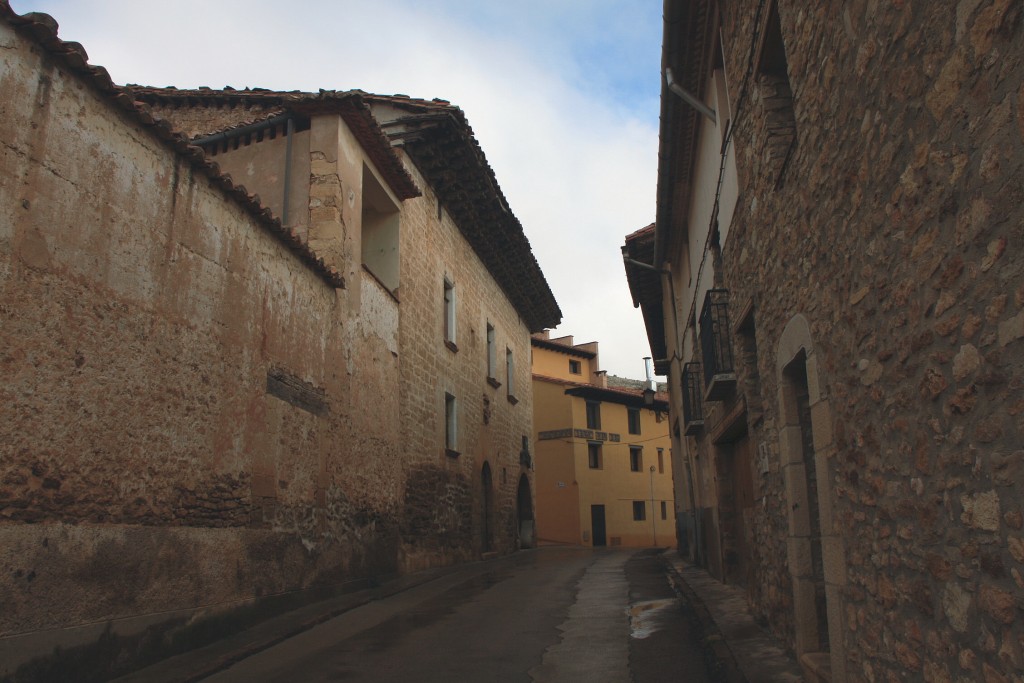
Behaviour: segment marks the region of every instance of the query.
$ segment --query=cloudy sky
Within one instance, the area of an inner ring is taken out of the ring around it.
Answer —
[[[631,303],[619,250],[625,235],[654,221],[662,2],[649,0],[294,0],[287,3],[257,0],[11,0],[16,12],[40,11],[50,14],[60,23],[60,37],[84,44],[92,63],[106,67],[116,82],[179,87],[261,87],[286,90],[349,89],[450,100],[465,111],[511,206],[523,226],[565,317],[553,336],[574,335],[577,342],[600,341],[602,368],[619,375],[643,377],[642,357],[649,354],[641,316]]]

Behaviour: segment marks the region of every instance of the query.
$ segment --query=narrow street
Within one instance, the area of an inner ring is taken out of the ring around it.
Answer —
[[[655,551],[544,548],[485,563],[480,563],[383,600],[364,605],[242,661],[205,680],[222,682],[243,681],[492,681],[496,682],[559,681],[615,682],[708,681],[701,653],[684,610],[666,578],[663,562]]]

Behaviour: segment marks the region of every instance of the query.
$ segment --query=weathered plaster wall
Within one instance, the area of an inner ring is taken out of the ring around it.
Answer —
[[[52,629],[113,620],[116,629],[134,629],[132,617],[202,607],[221,609],[253,597],[335,584],[397,569],[400,465],[396,439],[368,431],[351,419],[352,385],[361,378],[346,371],[347,310],[335,291],[238,206],[169,150],[4,25],[0,30],[5,55],[0,70],[0,298],[0,453],[0,646],[23,657],[76,641],[82,633]]]
[[[790,534],[780,403],[785,397],[777,364],[784,327],[799,313],[808,321],[817,371],[810,372],[815,447],[827,467],[818,476],[832,509],[821,533],[838,535],[845,563],[830,581],[830,608],[835,607],[833,650],[845,646],[845,680],[1021,680],[1024,676],[1022,493],[1024,418],[1024,266],[1019,256],[1024,233],[1024,81],[1022,6],[1010,0],[879,3],[862,0],[835,7],[779,0],[796,124],[796,142],[787,163],[766,153],[760,95],[742,77],[746,70],[757,2],[726,3],[723,22],[732,102],[748,87],[745,109],[737,114],[736,148],[742,198],[723,248],[732,311],[753,300],[764,420],[751,435],[771,448],[770,471],[760,479],[755,535],[760,593],[755,606],[774,630],[793,642],[799,641],[786,541]]]

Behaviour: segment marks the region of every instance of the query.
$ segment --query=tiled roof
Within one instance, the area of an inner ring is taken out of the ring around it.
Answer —
[[[555,327],[561,320],[561,311],[537,262],[521,224],[512,212],[462,110],[443,100],[425,100],[399,96],[366,95],[367,101],[377,114],[394,145],[401,145],[431,184],[443,205],[521,315],[532,333]]]
[[[665,336],[661,275],[656,271],[641,267],[625,262],[625,269],[634,307],[640,307],[644,320],[652,355],[655,360],[655,369],[658,374],[667,374],[668,370]],[[653,262],[655,246],[655,224],[651,224],[627,236],[623,251],[624,257],[639,262],[649,264]]]
[[[426,100],[399,95],[385,96],[356,91],[281,92],[262,89],[186,90],[129,86],[133,95],[173,118],[181,117],[198,136],[267,118],[286,110],[311,110],[329,103],[353,100],[372,110],[390,145],[401,146],[430,183],[445,209],[533,332],[557,326],[562,315],[520,223],[512,213],[496,179],[461,109],[442,99]],[[171,107],[206,109],[202,114],[173,113]]]
[[[604,387],[587,384],[567,389],[565,393],[569,395],[596,400],[618,403],[634,407],[644,407],[643,391],[639,389],[631,389]],[[652,409],[668,411],[668,395],[664,393],[656,393]]]
[[[560,378],[534,373],[532,378],[536,380],[566,386],[566,394],[586,398],[590,398],[633,406],[643,406],[643,390],[617,387],[601,387],[593,384],[577,382]],[[655,393],[655,409],[667,411],[669,396],[666,392],[660,392]]]
[[[659,262],[665,256],[670,236],[676,233],[685,235],[688,230],[688,209],[691,199],[691,181],[696,158],[697,140],[701,123],[701,115],[669,90],[663,73],[661,79],[659,153],[659,164],[657,184],[656,247]],[[691,93],[704,93],[715,42],[717,15],[710,0],[666,0],[664,7],[664,26],[662,56],[663,68],[671,68],[679,85]]]
[[[539,338],[532,335],[531,340],[531,345],[553,351],[580,357],[587,359],[592,359],[596,357],[596,353],[573,346],[552,340]]]
[[[419,190],[395,153],[366,103],[366,94],[360,91],[283,92],[249,88],[238,90],[229,87],[221,90],[206,88],[193,89],[157,88],[130,84],[126,89],[135,99],[148,105],[153,112],[172,121],[194,139],[254,123],[288,112],[304,115],[316,113],[335,113],[340,115],[396,195],[401,200],[421,196]]]
[[[0,0],[0,19],[32,39],[47,53],[107,100],[113,106],[118,107],[145,129],[149,130],[178,156],[190,164],[194,170],[207,176],[215,186],[221,189],[230,200],[236,202],[273,236],[282,243],[332,287],[344,288],[344,279],[313,252],[297,234],[283,226],[270,210],[261,205],[258,196],[248,193],[243,186],[235,184],[229,175],[221,173],[217,164],[208,159],[201,148],[191,145],[189,137],[174,128],[171,123],[155,114],[145,105],[137,101],[112,81],[107,71],[101,66],[89,65],[86,50],[78,43],[61,40],[58,36],[58,23],[51,16],[41,13],[16,14],[7,0]]]

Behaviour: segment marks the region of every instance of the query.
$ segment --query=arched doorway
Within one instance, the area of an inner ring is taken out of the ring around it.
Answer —
[[[493,531],[493,492],[492,475],[489,463],[484,462],[481,472],[481,485],[482,489],[481,500],[481,551],[484,553],[491,552],[493,543],[492,539]]]
[[[525,473],[520,478],[517,493],[517,515],[519,544],[520,548],[531,548],[534,543],[534,518],[532,498],[529,480]]]
[[[779,447],[785,482],[789,520],[789,569],[792,580],[796,626],[796,650],[802,666],[819,680],[846,681],[844,639],[839,626],[842,622],[841,593],[846,584],[845,557],[842,539],[833,523],[833,507],[829,463],[836,451],[831,424],[831,411],[807,319],[797,314],[787,325],[779,341],[776,369],[780,388],[780,418]]]

